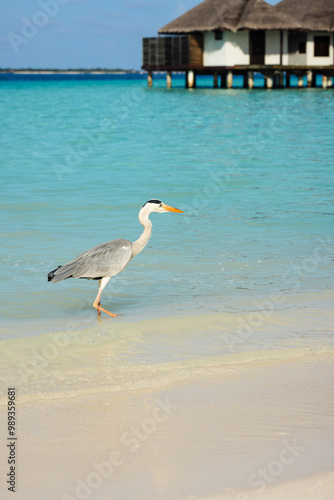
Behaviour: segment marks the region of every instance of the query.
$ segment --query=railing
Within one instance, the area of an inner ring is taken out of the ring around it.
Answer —
[[[182,35],[178,36],[167,36],[147,38],[143,38],[143,69],[165,70],[169,68],[174,69],[184,69],[192,66],[201,67],[203,63],[203,47],[202,38],[194,35]]]

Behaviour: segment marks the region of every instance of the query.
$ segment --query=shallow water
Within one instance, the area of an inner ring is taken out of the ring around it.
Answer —
[[[90,489],[91,499],[154,498],[208,497],[235,498],[245,490],[246,498],[257,498],[258,491],[251,479],[258,469],[272,466],[285,448],[296,442],[303,452],[267,488],[264,498],[295,498],[306,488],[305,500],[313,498],[314,488],[329,482],[323,496],[334,489],[328,471],[333,469],[333,414],[332,401],[334,348],[333,337],[333,144],[332,123],[334,96],[332,90],[264,91],[164,88],[162,81],[149,91],[144,81],[24,81],[0,81],[1,137],[1,246],[0,409],[5,423],[7,407],[6,386],[17,388],[18,498],[23,500],[83,498],[77,486],[99,479]],[[147,247],[104,289],[102,304],[120,316],[98,320],[92,305],[97,289],[96,283],[71,279],[58,284],[46,283],[46,273],[92,246],[119,237],[136,240],[142,229],[136,217],[143,203],[154,196],[183,210],[184,214],[152,215],[153,235]],[[96,475],[96,464],[106,463],[114,449],[120,451],[125,462],[109,476]],[[322,473],[315,486],[303,483],[279,494],[280,483]],[[153,420],[170,401],[175,409],[167,420]],[[2,459],[0,475],[6,478],[7,466]],[[144,429],[141,441],[131,435]]]
[[[144,251],[132,261],[124,272],[110,282],[103,295],[103,304],[112,311],[122,314],[118,321],[209,313],[232,313],[238,315],[266,309],[270,311],[293,310],[298,315],[305,307],[331,311],[333,283],[333,147],[331,121],[334,105],[334,93],[330,90],[281,91],[200,89],[190,92],[178,87],[167,91],[159,81],[156,88],[147,89],[144,81],[23,81],[1,82],[0,93],[2,116],[1,152],[1,251],[2,273],[1,289],[2,339],[28,336],[63,328],[75,318],[77,328],[95,325],[92,307],[97,283],[83,280],[70,280],[55,285],[46,281],[47,272],[96,244],[120,237],[135,240],[142,231],[136,216],[145,200],[155,197],[184,210],[185,214],[153,215],[153,236]],[[185,326],[171,349],[176,356],[180,341],[191,344],[194,338]],[[286,333],[281,328],[274,341],[286,343]],[[325,341],[332,342],[327,325],[324,329]],[[259,330],[256,343],[267,343]],[[268,316],[262,313],[259,323],[265,323]],[[211,339],[207,336],[207,348],[211,352]],[[245,341],[245,349],[253,347]]]

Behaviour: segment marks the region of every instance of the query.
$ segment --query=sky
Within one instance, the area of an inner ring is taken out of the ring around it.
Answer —
[[[1,0],[0,37],[0,68],[10,68],[15,69],[24,68],[67,69],[74,68],[140,69],[142,56],[142,38],[148,36],[156,36],[159,29],[199,3],[199,0]],[[268,0],[268,3],[275,4],[278,0]]]

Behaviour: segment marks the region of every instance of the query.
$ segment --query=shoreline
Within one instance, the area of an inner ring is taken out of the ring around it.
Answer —
[[[34,337],[59,331],[63,332],[97,330],[101,327],[111,332],[116,328],[126,334],[127,328],[131,331],[137,326],[142,330],[150,332],[156,328],[163,333],[168,333],[170,329],[176,330],[181,334],[188,332],[220,330],[222,335],[227,334],[233,344],[232,335],[237,334],[241,339],[248,329],[260,334],[268,327],[268,334],[272,329],[272,325],[287,330],[291,328],[303,328],[303,331],[312,328],[319,333],[333,330],[334,308],[333,310],[334,289],[323,290],[323,291],[292,294],[280,301],[266,300],[261,297],[255,302],[253,297],[246,298],[241,302],[239,298],[226,300],[223,307],[219,302],[213,303],[210,309],[206,309],[206,304],[199,301],[195,303],[184,302],[181,308],[176,311],[169,307],[158,307],[145,310],[133,304],[130,308],[125,302],[115,306],[118,317],[110,320],[107,315],[103,315],[101,321],[97,320],[95,311],[92,307],[90,301],[85,301],[79,309],[77,300],[63,302],[57,311],[53,314],[34,316],[17,315],[14,317],[5,311],[1,317],[0,336],[0,342],[16,339]],[[158,323],[154,325],[156,319]]]
[[[17,500],[79,500],[85,493],[91,500],[153,498],[157,500],[174,500],[194,498],[202,500],[295,500],[302,491],[304,500],[314,500],[313,491],[319,492],[317,500],[329,500],[328,492],[334,488],[334,459],[333,454],[334,438],[332,389],[334,381],[334,346],[329,335],[333,314],[331,309],[294,309],[274,311],[255,331],[254,338],[246,337],[240,345],[233,340],[240,324],[244,325],[250,313],[187,314],[146,319],[106,318],[80,328],[76,317],[67,318],[65,326],[42,334],[2,341],[1,377],[6,387],[15,387],[17,396],[17,415],[20,458],[17,471]],[[0,401],[0,419],[6,415],[6,396],[2,395]]]
[[[226,89],[213,90],[209,75],[201,79],[199,92],[179,90],[185,77],[175,79],[175,92],[167,91],[163,75],[152,94],[143,75],[4,75],[0,76],[3,99],[4,216],[2,255],[3,269],[0,379],[0,419],[7,434],[10,392],[15,392],[17,451],[17,500],[192,500],[229,497],[233,500],[287,499],[282,487],[289,487],[290,500],[314,500],[310,492],[334,470],[334,338],[333,333],[334,305],[332,211],[329,204],[332,154],[331,113],[334,103],[330,94],[311,90],[305,93],[242,91],[236,96]],[[93,304],[97,283],[74,279],[54,287],[46,281],[47,272],[93,245],[120,236],[138,236],[137,210],[147,198],[159,196],[185,212],[184,217],[155,218],[152,240],[127,272],[112,280],[102,299],[103,307],[120,315],[114,319],[105,314],[99,322]],[[0,460],[0,477],[5,480],[9,464]],[[5,483],[0,480],[0,498],[9,499]]]
[[[133,320],[120,317],[113,319],[105,318],[98,322],[93,314],[85,325],[75,317],[70,317],[57,323],[49,322],[47,331],[37,335],[33,333],[34,328],[22,330],[23,336],[1,340],[1,364],[0,377],[11,385],[16,384],[20,389],[21,402],[36,401],[61,398],[68,399],[92,394],[115,393],[167,387],[179,382],[190,381],[195,377],[209,373],[220,375],[233,371],[258,369],[268,366],[278,366],[321,359],[334,361],[334,345],[330,335],[333,314],[331,310],[312,309],[295,311],[277,311],[264,318],[263,323],[253,330],[249,329],[249,314],[223,313],[175,315]]]

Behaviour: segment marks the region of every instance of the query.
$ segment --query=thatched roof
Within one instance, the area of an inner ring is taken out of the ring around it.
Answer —
[[[239,20],[245,7],[249,0],[205,0],[175,20],[160,29],[158,33],[186,33],[198,31],[231,30],[235,32]]]
[[[251,29],[255,30],[264,29],[270,30],[281,29],[281,25],[286,21],[285,16],[280,12],[274,13],[274,7],[262,0],[250,0],[245,3],[243,11],[236,27],[237,30],[244,29]]]
[[[222,30],[236,31],[242,29],[258,29],[275,30],[273,29],[316,31],[334,31],[334,0],[283,0],[278,4],[273,6],[262,0],[206,0],[159,30],[159,34],[173,34]]]
[[[285,21],[283,24],[281,29],[301,29],[307,31],[334,31],[334,0],[282,0],[280,3],[273,7],[274,15],[283,16]]]

